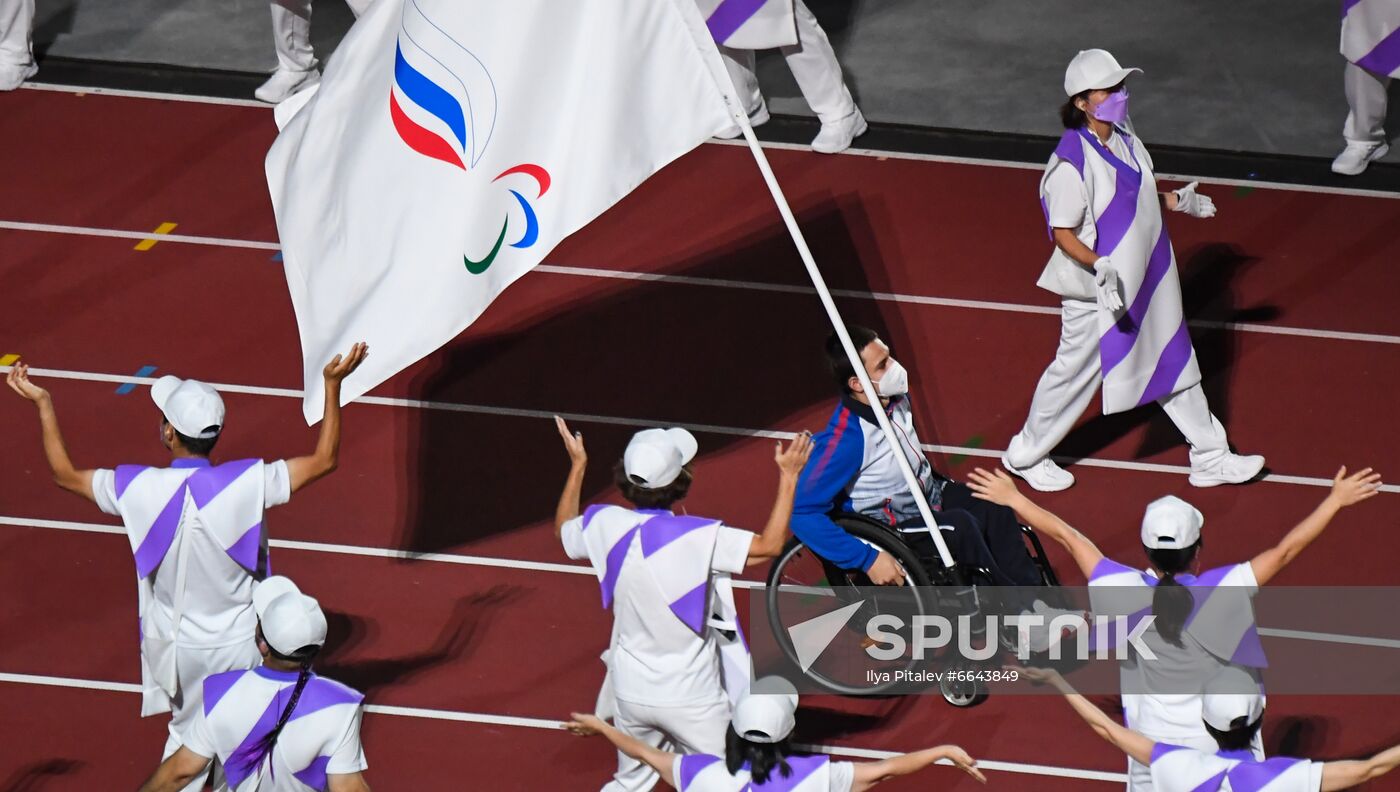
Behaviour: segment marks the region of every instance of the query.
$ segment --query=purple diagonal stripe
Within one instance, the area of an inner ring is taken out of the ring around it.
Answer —
[[[1187,323],[1184,317],[1179,328],[1168,342],[1161,354],[1153,374],[1149,380],[1137,405],[1147,404],[1171,394],[1175,389],[1175,384],[1191,359],[1193,352]]]
[[[1369,52],[1355,63],[1374,73],[1384,76],[1388,75],[1400,67],[1400,28],[1397,28],[1384,38]]]
[[[1128,309],[1100,340],[1101,372],[1105,376],[1127,357],[1137,340],[1141,324],[1147,313],[1156,290],[1170,268],[1172,260],[1170,242],[1163,228],[1150,256],[1143,280]]]
[[[1170,753],[1186,749],[1185,747],[1162,742],[1158,742],[1154,744],[1149,762],[1154,763],[1164,756]]]
[[[116,497],[120,499],[133,480],[141,473],[150,468],[146,466],[136,465],[121,465],[116,468],[114,472],[114,482]]]
[[[259,461],[255,459],[233,461],[213,467],[199,469],[190,476],[189,485],[196,504],[200,508],[206,507],[214,498]]]
[[[705,754],[692,754],[680,756],[680,768],[679,772],[680,788],[679,792],[685,792],[698,774],[708,767],[720,761],[719,757]]]
[[[634,527],[618,540],[608,552],[606,559],[604,576],[601,582],[603,608],[607,610],[611,606],[623,562],[632,543],[640,528]]]
[[[229,755],[225,765],[225,774],[230,788],[236,788],[254,772],[258,769],[264,756],[258,749],[258,742],[275,727],[283,708],[291,692],[291,685],[280,689],[272,698],[263,712],[242,741]]]
[[[172,544],[183,508],[186,486],[182,483],[153,522],[134,555],[138,577],[144,578],[151,574],[161,562]]]
[[[1257,625],[1252,624],[1242,637],[1230,660],[1232,664],[1241,665],[1253,668],[1267,668],[1268,664],[1258,632]]]
[[[317,756],[306,768],[293,774],[297,780],[314,790],[323,790],[327,788],[327,769],[331,756]]]
[[[1353,7],[1361,2],[1361,0],[1342,0],[1341,5],[1341,16],[1345,17],[1351,9]]]
[[[215,706],[235,683],[247,672],[243,670],[236,670],[212,675],[203,680],[203,707],[206,718]]]
[[[1247,761],[1235,766],[1228,773],[1232,792],[1261,792],[1273,781],[1290,769],[1296,764],[1305,760],[1283,757],[1276,757],[1262,762]]]
[[[610,504],[595,504],[588,507],[583,514],[582,519],[581,530],[586,530],[592,520],[599,512],[612,507]]]
[[[261,547],[262,523],[259,522],[247,530],[227,551],[228,555],[242,567],[252,573],[256,573],[258,569],[258,560]]]
[[[1191,792],[1218,792],[1229,771],[1221,771],[1195,787]]]
[[[829,760],[827,756],[791,756],[787,760],[792,772],[784,778],[778,770],[770,774],[768,781],[762,785],[763,792],[790,792],[825,765]]]
[[[289,720],[295,720],[315,713],[329,707],[344,704],[359,704],[364,696],[353,689],[332,680],[313,676],[308,682],[298,702],[297,707]]]
[[[697,529],[716,522],[698,517],[663,514],[654,517],[642,524],[641,531],[643,556],[649,557],[670,543]]]
[[[711,14],[706,23],[714,40],[722,44],[746,22],[763,7],[766,0],[724,0]]]
[[[1085,165],[1085,157],[1080,134],[1075,130],[1066,130],[1053,153],[1056,157],[1073,165],[1082,177]]]
[[[668,605],[672,612],[697,634],[702,634],[706,623],[706,611],[708,587],[708,579]]]
[[[1096,219],[1097,236],[1094,251],[1100,255],[1110,256],[1126,234],[1135,219],[1142,176],[1141,169],[1135,170],[1118,158],[1094,136],[1081,127],[1077,133],[1090,143],[1103,158],[1113,166],[1116,172],[1114,195],[1102,213]],[[1128,144],[1131,156],[1131,139]]]

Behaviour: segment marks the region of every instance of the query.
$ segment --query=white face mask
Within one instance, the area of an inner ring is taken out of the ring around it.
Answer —
[[[885,373],[876,384],[879,395],[883,398],[891,398],[908,393],[908,371],[897,361],[891,358]]]

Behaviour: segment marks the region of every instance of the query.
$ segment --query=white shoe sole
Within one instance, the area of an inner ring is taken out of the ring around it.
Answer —
[[[1029,478],[1020,470],[1012,466],[1004,455],[1000,460],[1003,468],[1011,474],[1023,480],[1033,489],[1039,492],[1048,493],[1058,492],[1066,490],[1072,487],[1075,482],[1073,475],[1069,473],[1069,481],[1061,485],[1044,486],[1033,481]]]
[[[1240,478],[1228,478],[1215,474],[1198,474],[1193,472],[1189,477],[1189,483],[1193,486],[1200,488],[1208,488],[1227,484],[1234,485],[1247,483],[1255,479],[1264,468],[1265,463],[1262,459],[1256,468],[1250,471],[1248,476]]]
[[[1358,175],[1364,172],[1372,161],[1382,158],[1388,154],[1389,148],[1388,144],[1383,142],[1368,154],[1358,165],[1349,167],[1339,167],[1335,160],[1331,168],[1332,172],[1342,175]]]

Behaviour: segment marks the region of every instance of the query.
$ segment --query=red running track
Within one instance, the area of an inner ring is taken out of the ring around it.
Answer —
[[[374,395],[752,429],[821,428],[831,404],[816,352],[825,321],[812,296],[538,272],[520,281],[463,337],[376,391]],[[374,704],[553,719],[592,702],[608,625],[587,575],[278,550],[277,562],[334,610],[330,673],[367,689]],[[137,253],[131,240],[0,230],[0,273],[14,298],[0,314],[0,351],[45,368],[126,376],[142,366],[237,385],[298,388],[299,349],[281,270],[267,251],[164,243]],[[23,91],[0,97],[0,134],[33,143],[0,155],[11,188],[0,194],[0,220],[143,231],[176,221],[176,233],[270,242],[276,239],[260,164],[274,131],[265,109]],[[561,563],[548,522],[563,466],[551,425],[536,418],[366,405],[348,407],[342,469],[272,516],[276,538]],[[834,288],[1052,306],[1032,285],[1046,252],[1032,170],[780,151],[770,155]],[[1170,219],[1194,318],[1389,335],[1400,334],[1391,310],[1400,204],[1393,200],[1216,187],[1221,216],[1208,224]],[[1400,345],[1199,329],[1194,334],[1215,406],[1239,447],[1265,452],[1278,473],[1327,477],[1339,462],[1394,470],[1400,433],[1386,399],[1400,369]],[[702,145],[553,253],[550,264],[801,286],[801,269],[744,150]],[[134,589],[120,536],[8,525],[0,525],[6,610],[0,672],[135,682]],[[850,299],[842,302],[851,317],[882,325],[913,372],[925,441],[999,449],[1016,429],[1057,334],[1054,315]],[[801,738],[896,751],[954,739],[986,759],[1118,772],[1122,763],[1053,699],[1002,696],[973,711],[954,711],[935,699],[876,703],[815,696],[804,701]],[[80,789],[133,786],[151,768],[160,738],[159,719],[138,720],[134,694],[0,684],[0,700],[35,719],[6,728],[0,775],[9,788]],[[501,790],[601,785],[612,759],[605,746],[551,731],[373,715],[365,723],[372,779],[391,788],[456,789],[463,769],[504,766]],[[1310,509],[1326,490],[1279,482],[1195,492],[1176,474],[1079,467],[1080,487],[1045,500],[1116,555],[1131,561],[1142,503],[1168,491],[1190,497],[1208,515],[1211,560],[1236,560],[1257,551]],[[161,461],[144,387],[120,397],[111,383],[49,380],[75,457],[84,466]],[[768,506],[772,441],[708,432],[689,508],[759,525]],[[0,397],[0,418],[13,449],[0,458],[0,517],[107,523],[107,518],[48,484],[29,406]],[[1388,585],[1395,566],[1372,548],[1400,511],[1390,494],[1347,514],[1279,583]],[[1375,746],[1385,721],[1361,698],[1271,698],[1271,747],[1337,757]],[[293,399],[232,393],[224,458],[301,454],[313,443]],[[1088,418],[1065,449],[1100,459],[1185,464],[1185,449],[1160,416],[1147,412],[1113,420]],[[606,466],[631,430],[583,421],[595,462],[588,495],[607,496]],[[994,772],[999,788],[1068,789],[1105,784]],[[966,784],[944,768],[891,789]],[[971,462],[939,459],[941,466],[962,474]],[[112,736],[108,741],[74,740],[79,730]],[[753,404],[734,399],[736,389],[759,394]]]

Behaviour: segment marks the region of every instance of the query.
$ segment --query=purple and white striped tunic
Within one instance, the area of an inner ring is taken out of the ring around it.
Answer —
[[[787,759],[791,772],[786,778],[776,771],[762,784],[752,782],[746,766],[733,775],[729,773],[724,760],[717,756],[695,754],[679,756],[674,765],[672,782],[679,792],[849,792],[853,774],[852,765],[842,762],[831,762],[827,756],[792,756]]]
[[[793,0],[696,0],[711,35],[718,44],[738,49],[768,49],[798,44]]]
[[[1156,400],[1198,384],[1201,376],[1184,315],[1174,253],[1165,228],[1150,159],[1141,142],[1120,129],[1114,134],[1123,136],[1132,163],[1124,162],[1087,129],[1066,130],[1050,159],[1041,183],[1041,199],[1044,207],[1050,175],[1062,162],[1072,166],[1084,185],[1091,239],[1084,240],[1098,255],[1110,257],[1118,272],[1125,309],[1118,319],[1101,307],[1098,312],[1100,359],[1103,382],[1102,402],[1105,414],[1119,413]]]
[[[219,759],[233,792],[301,792],[327,789],[327,775],[361,772],[367,767],[359,737],[363,695],[341,683],[312,674],[270,754],[259,751],[259,742],[272,731],[291,697],[299,674],[260,668],[216,674],[205,679],[203,710],[180,737],[185,747],[202,756]]]
[[[1400,3],[1395,0],[1342,0],[1341,53],[1351,62],[1381,76],[1400,77]]]
[[[1318,792],[1321,788],[1323,763],[1300,759],[1277,757],[1262,762],[1213,754],[1160,742],[1154,746],[1151,764],[1151,775],[1155,790],[1162,792]]]

